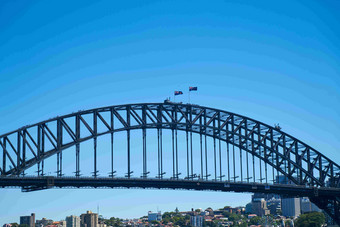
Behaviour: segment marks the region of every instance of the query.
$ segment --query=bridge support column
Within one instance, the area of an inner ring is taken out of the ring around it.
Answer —
[[[97,132],[97,114],[96,110],[93,114],[93,129],[95,136],[93,140],[94,144],[93,143],[94,149],[94,169],[93,176],[96,177],[97,177],[98,173],[97,166],[97,136],[96,138]]]
[[[186,131],[186,146],[187,156],[186,154],[187,161],[186,165],[187,171],[187,179],[190,179],[189,168],[189,144],[188,139],[189,141],[188,134],[188,128]]]
[[[334,224],[340,225],[340,199],[337,197],[322,197],[317,196],[315,197],[309,197],[310,201],[314,203],[316,205],[321,209],[325,211],[333,220]]]
[[[127,106],[126,113],[127,117],[126,115],[126,121],[128,129],[127,130],[127,173],[126,177],[130,178],[131,176],[132,171],[131,173],[130,160],[130,106]]]
[[[226,137],[227,137],[226,139],[227,143],[226,141],[227,151],[227,164],[228,178],[228,182],[230,182],[230,155],[229,142],[228,133],[226,133]],[[225,126],[228,127],[228,126],[229,125]]]
[[[76,115],[75,119],[76,131],[76,139],[77,143],[76,146],[76,167],[75,176],[78,177],[80,176],[80,146],[79,142],[80,136],[80,120],[79,115]]]
[[[113,134],[114,128],[114,115],[113,110],[111,107],[110,114],[111,131],[111,142],[110,140],[111,144],[111,171],[109,175],[109,176],[113,178],[116,175],[114,175],[116,171],[114,171],[114,132]]]
[[[146,146],[147,148],[146,141],[146,130],[147,129],[143,128],[142,138],[143,142],[142,141],[143,146],[142,144],[143,154],[143,171],[142,178],[146,178],[148,173],[147,170],[147,156],[146,149],[147,151]],[[158,159],[159,161],[159,156]],[[159,151],[158,152],[159,154]]]
[[[6,137],[4,137],[3,140],[3,145],[2,149],[3,153],[3,161],[2,165],[3,163],[3,167],[2,169],[5,174],[6,170],[6,149],[5,151],[6,147]]]
[[[41,154],[44,155],[45,151],[45,135],[43,126],[41,130],[42,131],[41,142]],[[44,170],[44,159],[42,159],[41,164],[42,170],[41,175],[43,176],[45,175]]]
[[[17,132],[17,166],[18,168],[21,164],[20,160],[21,156],[21,137],[20,132]],[[19,177],[20,174],[20,171],[16,171],[18,172],[16,173]],[[44,136],[43,137],[44,139]]]
[[[173,170],[172,168],[173,172],[173,176],[171,177],[175,178],[175,150],[174,135],[174,129],[172,129],[172,158]]]

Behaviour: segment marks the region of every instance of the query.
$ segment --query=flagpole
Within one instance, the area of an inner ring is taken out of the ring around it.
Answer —
[[[191,93],[189,88],[189,105],[190,103],[190,93]]]

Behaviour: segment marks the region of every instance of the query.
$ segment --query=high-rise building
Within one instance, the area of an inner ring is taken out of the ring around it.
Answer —
[[[35,213],[32,213],[31,216],[20,216],[20,224],[25,224],[29,226],[30,227],[35,227]]]
[[[321,208],[320,210],[316,205],[311,202],[310,201],[308,197],[304,197],[300,199],[301,205],[300,203],[301,207],[301,213],[304,213],[316,211],[317,212],[321,212]]]
[[[190,217],[190,222],[191,226],[195,227],[199,227],[203,226],[203,222],[204,218],[202,215],[195,215]]]
[[[257,215],[260,216],[264,216],[269,214],[270,213],[268,209],[267,210],[266,202],[264,198],[253,198],[252,201],[252,212]]]
[[[288,217],[296,217],[301,214],[300,198],[281,198],[281,205],[282,215]],[[289,179],[285,176],[280,175],[282,176],[276,176],[276,183],[283,184],[288,184],[293,185],[294,183]]]
[[[296,217],[301,214],[300,209],[300,198],[282,198],[281,202],[282,214],[283,216],[288,217]]]
[[[67,217],[66,218],[66,227],[80,227],[80,217],[72,215]]]
[[[281,199],[278,199],[273,197],[273,198],[266,201],[267,202],[267,206],[270,212],[270,214],[277,215],[281,210]]]
[[[275,182],[277,184],[292,184],[291,180],[288,179],[287,176],[282,175],[278,175],[277,177],[276,175]]]
[[[245,212],[248,213],[252,213],[253,212],[252,207],[252,203],[248,203],[245,208]]]
[[[87,213],[86,214],[82,214],[80,217],[81,221],[81,226],[84,227],[98,227],[98,214],[96,213],[91,212],[93,211],[87,211]]]

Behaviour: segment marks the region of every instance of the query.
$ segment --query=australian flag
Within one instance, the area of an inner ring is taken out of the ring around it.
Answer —
[[[197,91],[197,87],[189,87],[189,91]]]
[[[176,91],[175,90],[174,95],[182,95],[184,93],[181,91]]]

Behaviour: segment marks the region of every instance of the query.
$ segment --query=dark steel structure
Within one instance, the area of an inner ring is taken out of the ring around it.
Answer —
[[[339,224],[340,222],[340,178],[340,166],[303,142],[281,131],[280,127],[273,127],[250,118],[222,110],[188,104],[168,102],[161,103],[149,103],[120,105],[81,111],[47,120],[36,124],[23,127],[17,130],[0,136],[0,187],[22,187],[23,191],[29,191],[55,187],[95,187],[160,188],[181,189],[276,193],[289,196],[307,196]],[[99,136],[110,135],[110,164],[111,170],[107,177],[99,177],[97,146]],[[133,177],[131,158],[131,130],[142,130],[142,166],[140,178]],[[114,133],[126,132],[126,176],[118,176],[114,164],[115,155],[114,144]],[[89,177],[81,177],[80,144],[93,139],[93,175]],[[157,152],[154,158],[157,159],[157,177],[150,177],[148,153],[147,133],[150,129],[157,131]],[[63,151],[75,146],[75,175],[66,177],[63,173]],[[57,157],[56,176],[47,176],[44,170],[45,160],[52,156]],[[171,160],[164,160],[164,130],[170,130],[171,134],[167,141],[171,144]],[[34,166],[37,166],[37,176],[25,176],[25,171]],[[185,152],[179,149],[180,140],[184,140]],[[171,166],[171,174],[164,171],[166,164]],[[185,158],[185,167],[179,160]],[[181,178],[181,168],[185,173]],[[185,133],[184,137],[177,134]]]

